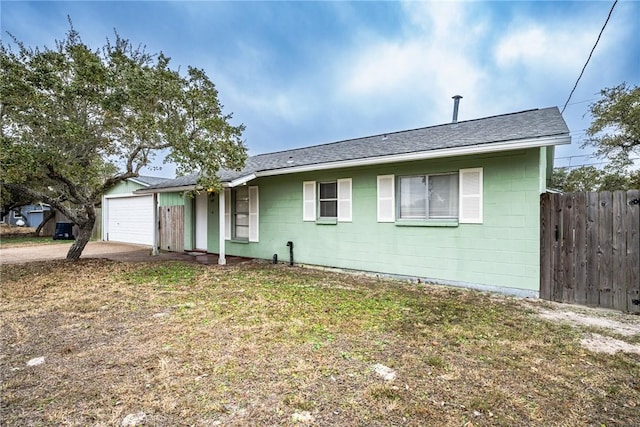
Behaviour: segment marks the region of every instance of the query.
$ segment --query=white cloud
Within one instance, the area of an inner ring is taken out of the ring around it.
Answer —
[[[516,65],[522,65],[530,69],[547,69],[553,72],[574,72],[578,64],[584,63],[595,40],[596,34],[591,28],[568,28],[564,26],[560,28],[555,28],[550,25],[532,24],[524,28],[518,28],[508,32],[502,36],[495,48],[494,53],[496,64],[501,67],[508,67]]]

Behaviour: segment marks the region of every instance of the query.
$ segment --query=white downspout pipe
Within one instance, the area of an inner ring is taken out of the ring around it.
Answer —
[[[218,265],[226,265],[225,248],[225,232],[226,228],[225,219],[225,192],[222,188],[219,192],[219,252]]]

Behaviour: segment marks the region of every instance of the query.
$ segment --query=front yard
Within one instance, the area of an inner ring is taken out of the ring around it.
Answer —
[[[89,259],[74,263],[59,261],[2,266],[1,303],[1,413],[6,426],[47,425],[147,425],[156,426],[275,425],[436,425],[440,426],[587,425],[637,425],[640,402],[640,355],[635,353],[599,354],[580,346],[585,333],[597,332],[638,345],[640,334],[622,336],[594,326],[578,327],[539,317],[538,310],[553,311],[553,306],[470,291],[429,285],[418,285],[251,262],[233,267],[207,266],[177,262],[131,264]],[[637,316],[620,316],[627,322],[640,321]]]

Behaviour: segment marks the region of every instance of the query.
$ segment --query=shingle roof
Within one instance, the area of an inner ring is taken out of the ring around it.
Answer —
[[[146,184],[150,186],[153,185],[159,184],[166,181],[171,180],[171,179],[163,177],[159,177],[140,175],[135,178],[134,179],[144,184]]]
[[[351,160],[382,158],[388,156],[499,143],[503,144],[514,143],[527,139],[534,139],[558,136],[568,136],[569,130],[557,107],[528,110],[520,112],[446,124],[341,141],[308,147],[252,156],[247,159],[245,166],[241,171],[220,170],[219,177],[222,182],[228,182],[254,173],[330,163]],[[197,182],[198,174],[192,174],[159,184],[150,186],[149,189],[179,187],[193,185]]]

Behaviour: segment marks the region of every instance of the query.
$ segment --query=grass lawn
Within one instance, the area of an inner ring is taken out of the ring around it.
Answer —
[[[23,246],[33,246],[37,245],[50,244],[73,243],[73,240],[55,240],[50,236],[40,236],[18,235],[4,235],[0,237],[0,248],[14,247]]]
[[[53,240],[52,236],[34,236],[33,234],[36,229],[32,227],[19,227],[6,224],[0,224],[0,248],[49,244],[72,243],[72,240]]]
[[[175,262],[151,263],[124,263],[88,259],[73,263],[62,261],[2,266],[0,315],[1,329],[1,412],[5,426],[42,425],[120,425],[128,414],[145,413],[142,426],[299,425],[347,426],[364,425],[452,426],[579,425],[637,425],[640,421],[640,355],[628,353],[610,355],[590,352],[579,345],[584,330],[539,318],[532,303],[476,292],[429,285],[418,285],[251,262],[231,268]],[[385,380],[372,369],[378,363],[395,371],[395,379]],[[28,360],[45,357],[41,365],[27,366]],[[633,343],[640,341],[637,335],[625,338]]]

